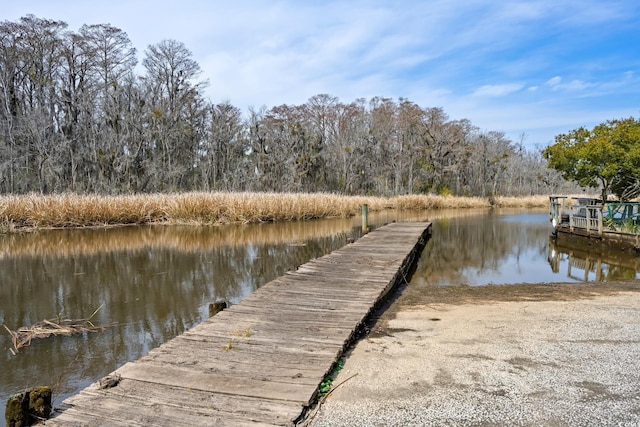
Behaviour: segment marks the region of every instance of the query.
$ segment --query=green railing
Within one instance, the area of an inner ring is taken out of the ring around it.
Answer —
[[[634,202],[611,202],[606,204],[606,211],[604,220],[607,227],[615,231],[636,234],[640,234],[640,203]]]

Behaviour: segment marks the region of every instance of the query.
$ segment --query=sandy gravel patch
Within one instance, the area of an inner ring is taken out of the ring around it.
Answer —
[[[503,287],[496,287],[494,298],[491,289],[452,291],[456,296],[446,292],[418,299],[409,292],[405,299],[401,298],[385,313],[369,336],[360,341],[347,358],[344,368],[333,383],[338,386],[329,396],[311,422],[312,426],[400,426],[415,425],[488,426],[492,425],[551,426],[635,426],[640,425],[640,293],[638,284],[626,284],[618,288],[540,285],[530,287],[530,293],[520,289],[518,297],[503,297],[514,293]]]

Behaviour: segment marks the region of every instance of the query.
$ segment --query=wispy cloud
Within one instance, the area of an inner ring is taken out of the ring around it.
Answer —
[[[484,85],[474,91],[472,95],[474,96],[478,96],[499,97],[508,95],[518,91],[522,89],[525,85],[518,83],[512,83],[510,84]]]
[[[594,86],[594,84],[588,83],[581,80],[573,80],[569,82],[565,83],[561,80],[563,79],[559,76],[555,76],[545,82],[544,85],[550,88],[551,90],[556,91],[564,90],[565,91],[582,91],[586,89],[590,88]]]

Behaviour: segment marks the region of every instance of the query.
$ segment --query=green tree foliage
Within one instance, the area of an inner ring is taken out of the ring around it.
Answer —
[[[628,119],[616,121],[613,127],[604,131],[609,131],[609,138],[618,146],[622,154],[618,168],[618,174],[611,186],[612,192],[623,200],[629,200],[640,196],[640,119],[628,118]]]
[[[627,119],[607,121],[589,130],[582,127],[555,137],[556,143],[546,148],[543,153],[544,157],[549,161],[549,166],[560,172],[565,179],[575,181],[584,187],[594,187],[601,186],[603,200],[611,192],[623,200],[627,200],[640,195],[640,122],[632,117]]]

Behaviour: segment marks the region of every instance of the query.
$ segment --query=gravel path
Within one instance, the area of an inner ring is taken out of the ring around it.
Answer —
[[[516,301],[492,301],[485,295],[479,301],[467,296],[455,301],[439,302],[426,299],[403,305],[401,297],[392,310],[382,318],[369,336],[358,343],[347,359],[344,368],[333,382],[338,386],[328,397],[310,423],[313,427],[335,426],[497,426],[640,426],[640,292],[630,291],[627,284],[623,291],[600,294],[586,291],[579,297],[559,298],[556,292],[552,298],[520,298]]]

